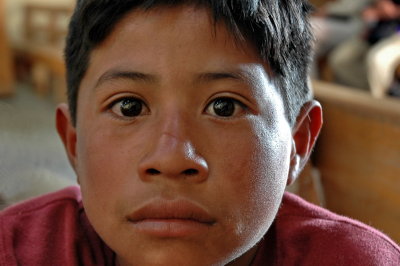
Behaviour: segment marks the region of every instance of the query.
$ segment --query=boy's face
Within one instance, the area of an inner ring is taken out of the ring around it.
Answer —
[[[79,95],[76,128],[69,124],[67,111],[60,108],[58,114],[59,129],[80,182],[87,216],[98,233],[115,252],[121,265],[207,265],[227,264],[236,258],[237,265],[248,265],[254,254],[256,244],[268,230],[277,212],[286,184],[293,151],[292,132],[285,115],[282,99],[267,74],[268,70],[251,45],[244,43],[237,45],[222,23],[215,26],[207,11],[187,7],[132,12],[119,23],[105,42],[92,52],[89,68],[81,84]]]

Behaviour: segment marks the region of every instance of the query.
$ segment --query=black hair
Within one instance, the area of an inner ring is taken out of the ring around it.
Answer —
[[[91,52],[109,36],[117,23],[127,14],[136,9],[146,10],[161,6],[168,7],[180,5],[192,5],[209,9],[215,22],[223,21],[228,29],[236,39],[249,41],[255,46],[260,56],[270,67],[273,75],[272,80],[280,91],[284,101],[288,121],[293,126],[299,111],[303,104],[312,98],[308,82],[308,69],[310,63],[313,37],[308,19],[311,8],[307,0],[78,0],[69,27],[69,31],[66,43],[65,55],[67,74],[68,101],[73,122],[75,125],[77,110],[77,97],[81,81],[84,76],[89,65]]]

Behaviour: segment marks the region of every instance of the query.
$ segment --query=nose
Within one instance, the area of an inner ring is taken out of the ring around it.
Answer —
[[[198,154],[192,142],[189,137],[185,136],[184,132],[178,121],[174,121],[163,128],[160,134],[155,134],[156,136],[149,145],[149,150],[139,162],[139,175],[141,179],[147,181],[151,180],[155,177],[162,177],[172,179],[176,179],[185,180],[196,183],[200,183],[206,180],[208,176],[208,166],[206,160],[202,156]]]

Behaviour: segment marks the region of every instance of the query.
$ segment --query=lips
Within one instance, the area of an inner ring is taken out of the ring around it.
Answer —
[[[149,203],[140,208],[130,215],[128,216],[128,220],[132,222],[139,222],[144,220],[153,219],[174,219],[191,220],[197,222],[208,224],[214,223],[215,221],[208,212],[201,207],[189,201],[183,200],[175,200],[171,201],[161,200],[157,200]]]
[[[185,200],[155,200],[139,208],[131,214],[127,216],[127,220],[132,224],[135,229],[142,233],[158,237],[180,237],[203,233],[211,227],[216,221],[204,208],[192,202]]]

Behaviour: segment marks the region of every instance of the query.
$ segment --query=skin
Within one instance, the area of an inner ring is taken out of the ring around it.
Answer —
[[[57,111],[57,129],[65,145],[69,159],[78,176],[87,215],[94,228],[105,242],[116,252],[118,265],[250,265],[257,248],[257,244],[271,225],[279,207],[285,186],[295,178],[307,159],[321,126],[321,108],[315,100],[304,105],[295,127],[291,128],[285,116],[282,98],[271,82],[268,67],[259,57],[250,43],[237,44],[223,24],[217,23],[215,27],[207,10],[184,6],[166,9],[154,9],[146,12],[139,10],[133,11],[118,24],[106,41],[93,51],[89,67],[79,90],[76,128],[72,125],[67,105],[61,104]],[[164,220],[143,224],[147,231],[126,218],[151,201],[172,202],[182,200],[200,207],[212,221],[209,225],[193,225],[184,221],[171,222]],[[143,101],[143,108],[139,115],[127,118],[122,115],[119,100],[134,97]],[[214,100],[223,97],[233,99],[236,107],[230,116],[222,117],[214,110]]]

